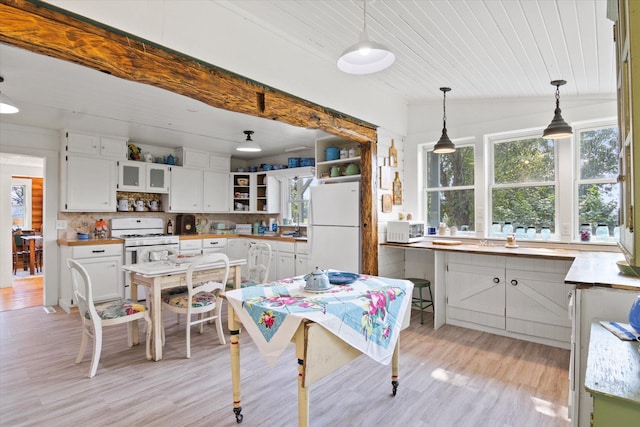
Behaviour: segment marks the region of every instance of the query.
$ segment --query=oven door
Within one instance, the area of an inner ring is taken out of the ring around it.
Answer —
[[[147,262],[139,259],[139,254],[145,249],[150,246],[135,246],[133,247],[125,247],[124,256],[124,264],[136,264],[140,262]],[[131,286],[129,274],[125,274],[125,298],[131,298]],[[146,288],[143,286],[139,286],[137,294],[138,296],[138,301],[146,300]],[[164,246],[170,247],[178,251],[179,249],[179,244],[175,243],[177,244],[161,245]],[[154,246],[159,246],[157,245],[151,245]]]

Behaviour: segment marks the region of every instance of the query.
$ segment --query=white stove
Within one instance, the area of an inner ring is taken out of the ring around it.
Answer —
[[[160,218],[115,218],[111,220],[111,236],[123,239],[125,248],[130,247],[135,247],[161,245],[179,245],[179,236],[164,234],[164,221]]]
[[[145,262],[137,257],[143,249],[152,246],[167,246],[179,251],[179,236],[175,235],[167,235],[164,231],[164,222],[162,218],[115,218],[111,220],[111,236],[124,239],[124,258],[123,262],[125,265]],[[127,273],[125,283],[125,297],[130,298],[130,285],[129,276]],[[146,299],[143,287],[138,287],[138,300]]]

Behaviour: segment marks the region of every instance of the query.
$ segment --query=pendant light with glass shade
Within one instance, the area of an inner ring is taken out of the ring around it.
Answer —
[[[395,56],[388,48],[381,44],[370,40],[367,31],[367,14],[366,9],[368,1],[364,0],[364,25],[358,42],[348,47],[342,54],[337,62],[337,67],[342,71],[349,74],[369,74],[381,71],[392,65],[395,60]]]
[[[252,140],[251,135],[255,132],[250,130],[246,130],[242,132],[246,135],[246,140],[240,143],[240,144],[236,149],[236,151],[247,152],[258,152],[262,151],[260,146]]]
[[[446,93],[452,89],[448,87],[441,87],[440,89],[443,93],[443,125],[442,134],[439,140],[434,147],[433,152],[439,154],[445,154],[455,152],[456,149],[454,144],[449,138],[447,134],[446,123]]]
[[[15,104],[10,98],[0,92],[0,114],[13,114],[19,112],[19,108]],[[4,78],[0,75],[0,83],[4,82]]]
[[[556,86],[556,91],[555,95],[556,101],[556,107],[554,112],[554,116],[551,123],[549,125],[545,130],[543,134],[543,138],[548,139],[557,139],[569,137],[573,134],[571,126],[569,126],[561,116],[561,110],[559,106],[559,87],[567,83],[565,80],[555,80],[551,81],[551,85]]]

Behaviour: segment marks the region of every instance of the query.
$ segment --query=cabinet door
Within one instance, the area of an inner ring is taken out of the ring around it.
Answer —
[[[73,153],[89,154],[98,156],[100,153],[100,139],[98,135],[94,135],[71,132],[67,132],[66,137],[67,151]]]
[[[230,199],[229,194],[230,184],[229,186],[230,178],[229,173],[205,171],[204,173],[203,198],[204,212],[230,212]]]
[[[118,163],[118,190],[123,191],[132,191],[136,192],[145,191],[145,164],[141,162],[133,162],[122,161]]]
[[[277,257],[277,262],[276,271],[277,279],[281,279],[293,277],[296,275],[295,268],[295,257],[293,253],[282,252],[278,252]]]
[[[447,263],[447,270],[445,274],[447,294],[447,322],[454,319],[500,329],[505,329],[505,307],[504,258],[498,257],[474,256],[475,262],[471,264],[460,264],[451,262]]]
[[[202,212],[203,178],[203,170],[176,167],[171,167],[170,212]]]
[[[66,170],[65,190],[66,198],[63,202],[65,211],[104,212],[112,212],[116,210],[116,162],[112,160],[68,155],[64,166]]]
[[[309,273],[308,255],[304,254],[296,254],[295,259],[295,274],[296,276],[303,275]]]
[[[169,166],[165,165],[147,163],[145,168],[146,172],[146,191],[154,193],[169,193]]]
[[[541,271],[531,271],[506,269],[506,330],[538,337],[542,337],[569,343],[571,336],[571,323],[568,310],[569,296],[573,286],[564,283],[564,278],[566,274]]]
[[[100,136],[100,155],[104,157],[108,157],[113,158],[117,160],[123,160],[127,158],[127,138],[121,138]]]
[[[247,259],[248,253],[249,243],[248,239],[238,238],[229,239],[227,243],[227,256],[231,259]]]
[[[123,275],[121,269],[122,265],[122,261],[121,257],[96,257],[98,258],[81,259],[77,259],[87,271],[92,282],[93,297],[94,301],[102,301],[111,300],[123,297],[124,293]]]

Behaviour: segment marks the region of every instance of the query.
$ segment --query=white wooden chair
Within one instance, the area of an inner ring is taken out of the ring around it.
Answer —
[[[147,321],[146,336],[146,359],[151,360],[150,338],[152,325],[148,310],[145,306],[129,299],[120,299],[103,303],[94,304],[93,300],[91,279],[85,268],[79,263],[72,259],[67,259],[67,264],[71,271],[74,296],[77,302],[82,322],[82,338],[79,352],[75,361],[76,365],[81,362],[86,351],[89,338],[93,338],[94,344],[93,354],[89,374],[89,379],[95,376],[99,362],[102,345],[102,327],[128,323],[128,346],[133,346],[132,338],[133,330],[133,321],[141,319]]]
[[[247,258],[246,276],[241,279],[241,287],[248,287],[257,285],[266,282],[268,277],[272,256],[272,250],[270,245],[265,242],[250,243]],[[233,289],[233,283],[228,283],[226,288]]]
[[[215,253],[199,257],[190,264],[186,272],[187,292],[180,292],[170,289],[162,293],[162,307],[178,314],[186,314],[186,336],[187,358],[191,358],[190,341],[191,327],[199,324],[199,332],[203,333],[203,324],[214,319],[218,336],[221,346],[226,343],[223,332],[221,315],[222,301],[219,296],[228,280],[229,272],[229,259],[225,254]],[[204,283],[193,283],[193,272],[202,264],[223,263],[225,268],[222,280],[218,282],[209,281]],[[198,315],[197,320],[193,320],[193,315]]]

